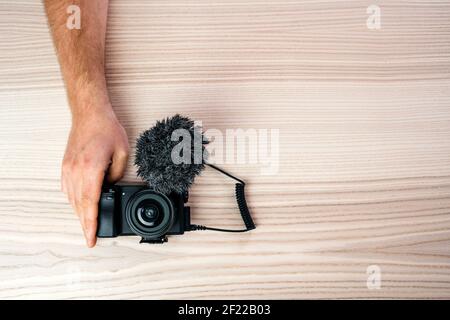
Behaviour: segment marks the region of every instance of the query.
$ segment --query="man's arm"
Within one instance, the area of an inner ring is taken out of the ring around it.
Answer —
[[[125,131],[118,121],[111,106],[106,85],[104,62],[104,51],[108,4],[108,0],[44,0],[45,7],[64,79],[72,115],[72,126],[63,162],[62,170],[61,185],[63,192],[67,194],[69,200],[81,222],[88,246],[93,247],[96,241],[98,202],[105,173],[108,169],[108,181],[113,182],[119,180],[123,175],[126,167],[128,155],[128,141]],[[70,29],[66,27],[68,15],[66,10],[72,4],[79,5],[81,13],[81,29]]]

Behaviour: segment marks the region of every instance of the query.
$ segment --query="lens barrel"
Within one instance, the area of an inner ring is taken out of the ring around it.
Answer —
[[[172,203],[168,197],[163,194],[147,189],[138,192],[131,197],[127,203],[125,215],[128,223],[133,232],[145,238],[157,238],[166,234],[172,227],[174,220],[174,209]]]

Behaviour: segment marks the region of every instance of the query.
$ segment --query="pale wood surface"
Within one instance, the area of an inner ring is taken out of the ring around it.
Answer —
[[[164,246],[139,245],[136,238],[102,240],[96,249],[86,249],[78,223],[59,188],[60,163],[71,121],[61,78],[40,0],[0,0],[0,298],[450,298],[450,4],[447,0],[377,1],[382,11],[382,29],[370,31],[366,26],[368,1],[266,1],[112,0],[107,41],[107,65],[111,96],[119,116],[127,130],[132,144],[138,133],[162,117],[179,112],[203,121],[205,128],[280,128],[280,170],[277,176],[260,176],[258,165],[238,165],[226,167],[249,182],[248,197],[259,229],[243,235],[195,233],[173,238]],[[196,183],[190,201],[196,222],[212,225],[238,225],[231,185],[209,170]],[[366,269],[370,264],[382,268],[382,289],[368,291]],[[137,180],[130,161],[125,181]]]

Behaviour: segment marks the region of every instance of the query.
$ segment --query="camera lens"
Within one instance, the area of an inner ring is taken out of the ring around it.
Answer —
[[[150,203],[144,203],[138,207],[137,210],[137,217],[140,223],[141,223],[146,226],[151,227],[152,227],[156,226],[162,222],[162,215],[160,215],[160,211],[157,205]]]
[[[147,238],[154,238],[162,236],[169,231],[172,226],[174,217],[174,210],[171,202],[168,197],[160,193],[155,192],[152,190],[147,189],[138,192],[129,199],[126,208],[126,219],[131,229],[137,234]]]

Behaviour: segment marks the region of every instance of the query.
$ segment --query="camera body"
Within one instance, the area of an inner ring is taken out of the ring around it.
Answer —
[[[108,238],[120,236],[137,235],[142,237],[141,242],[152,243],[162,243],[167,241],[167,235],[180,235],[190,230],[190,208],[184,204],[188,201],[188,193],[179,194],[174,192],[167,196],[161,193],[155,191],[145,185],[103,185],[99,203],[99,207],[97,236],[101,238]]]

